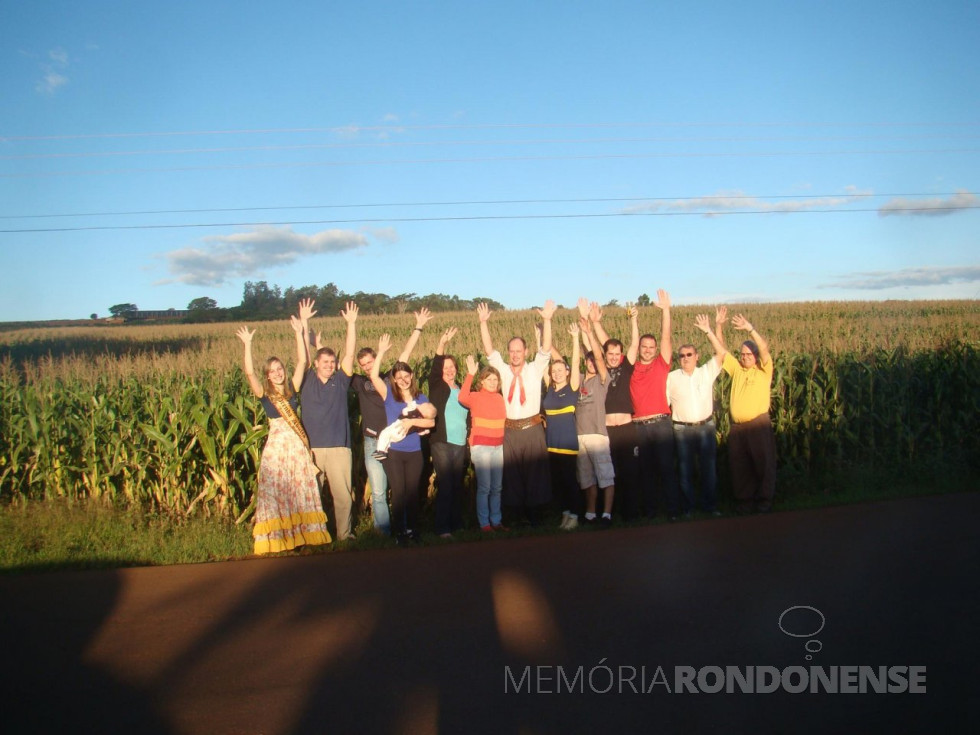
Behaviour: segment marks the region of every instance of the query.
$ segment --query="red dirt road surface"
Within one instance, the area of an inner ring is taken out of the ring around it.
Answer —
[[[5,733],[398,733],[757,732],[960,732],[976,710],[980,493],[969,493],[761,516],[425,547],[112,571],[8,575],[0,577],[1,722]],[[811,689],[814,667],[837,679],[837,693]]]

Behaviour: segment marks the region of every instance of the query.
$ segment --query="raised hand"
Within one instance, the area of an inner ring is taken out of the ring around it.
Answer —
[[[578,323],[574,322],[568,326],[568,333],[572,336],[574,340],[577,340],[580,332],[580,327]]]
[[[468,374],[472,375],[476,375],[478,367],[478,365],[473,355],[467,355],[466,360],[466,365]]]
[[[236,336],[242,341],[245,346],[250,346],[254,335],[256,330],[249,331],[248,326],[243,326],[236,331]]]
[[[659,289],[657,292],[657,299],[654,303],[656,307],[662,310],[671,308],[671,303],[669,295],[665,290]]]
[[[488,321],[492,313],[486,302],[482,302],[477,305],[477,311],[479,320],[482,324]]]
[[[550,299],[545,302],[543,307],[536,311],[543,320],[550,320],[555,312],[557,308],[553,300]]]
[[[290,315],[290,324],[292,328],[297,334],[301,334],[304,329],[305,320],[301,320],[301,319],[294,315]]]
[[[341,311],[341,315],[348,324],[354,323],[356,321],[358,314],[358,308],[355,302],[349,300],[346,304],[346,309]]]
[[[391,345],[391,339],[390,334],[384,333],[379,340],[378,355],[376,360],[380,360],[382,354],[386,352],[390,349]]]
[[[589,303],[587,299],[583,297],[578,299],[577,306],[579,312],[580,318],[588,318],[589,314]]]
[[[709,318],[707,314],[698,314],[695,318],[695,327],[706,334],[710,334],[710,327]]]
[[[603,317],[603,313],[601,308],[597,301],[590,303],[589,318],[592,322],[596,323],[601,322]]]
[[[716,308],[715,319],[715,324],[722,324],[728,322],[728,313],[727,306],[721,305]]]
[[[743,315],[739,314],[732,317],[732,324],[736,329],[749,332],[753,331],[753,326]]]
[[[415,327],[420,330],[432,319],[432,315],[429,309],[423,306],[418,312],[414,312],[416,319],[416,323]]]
[[[458,332],[458,328],[454,327],[450,327],[444,332],[440,338],[440,343],[444,345],[448,343]]]
[[[314,303],[313,299],[308,298],[299,301],[299,319],[303,321],[309,321],[317,312],[313,309]]]

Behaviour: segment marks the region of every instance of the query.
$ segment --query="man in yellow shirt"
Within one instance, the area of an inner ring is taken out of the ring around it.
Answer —
[[[747,332],[750,338],[740,344],[738,360],[726,350],[721,368],[732,377],[730,406],[732,421],[728,444],[730,467],[737,513],[744,514],[752,510],[762,513],[770,512],[775,489],[776,471],[775,439],[769,414],[773,364],[767,342],[748,320],[740,314],[732,317],[732,324],[736,329]]]

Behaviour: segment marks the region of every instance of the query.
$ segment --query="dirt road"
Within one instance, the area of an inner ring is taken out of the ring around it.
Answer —
[[[0,577],[3,731],[20,733],[329,733],[826,732],[960,732],[978,703],[976,675],[980,494],[974,493],[670,525],[429,547],[182,566]],[[813,666],[838,677],[838,693],[795,691]],[[867,674],[881,669],[900,692],[878,693]]]

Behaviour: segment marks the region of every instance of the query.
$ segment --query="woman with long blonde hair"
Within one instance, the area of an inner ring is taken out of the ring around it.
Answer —
[[[308,438],[296,413],[298,397],[307,362],[306,339],[309,318],[314,314],[312,300],[300,301],[300,318],[291,317],[291,325],[296,335],[297,363],[291,378],[287,379],[285,366],[276,356],[266,359],[261,380],[255,373],[252,356],[252,341],[255,331],[243,326],[236,333],[244,346],[243,366],[251,391],[261,401],[269,420],[269,433],[260,458],[255,516],[253,529],[254,553],[259,554],[290,550],[302,545],[326,544],[331,542],[317,484],[317,470],[312,459]]]

